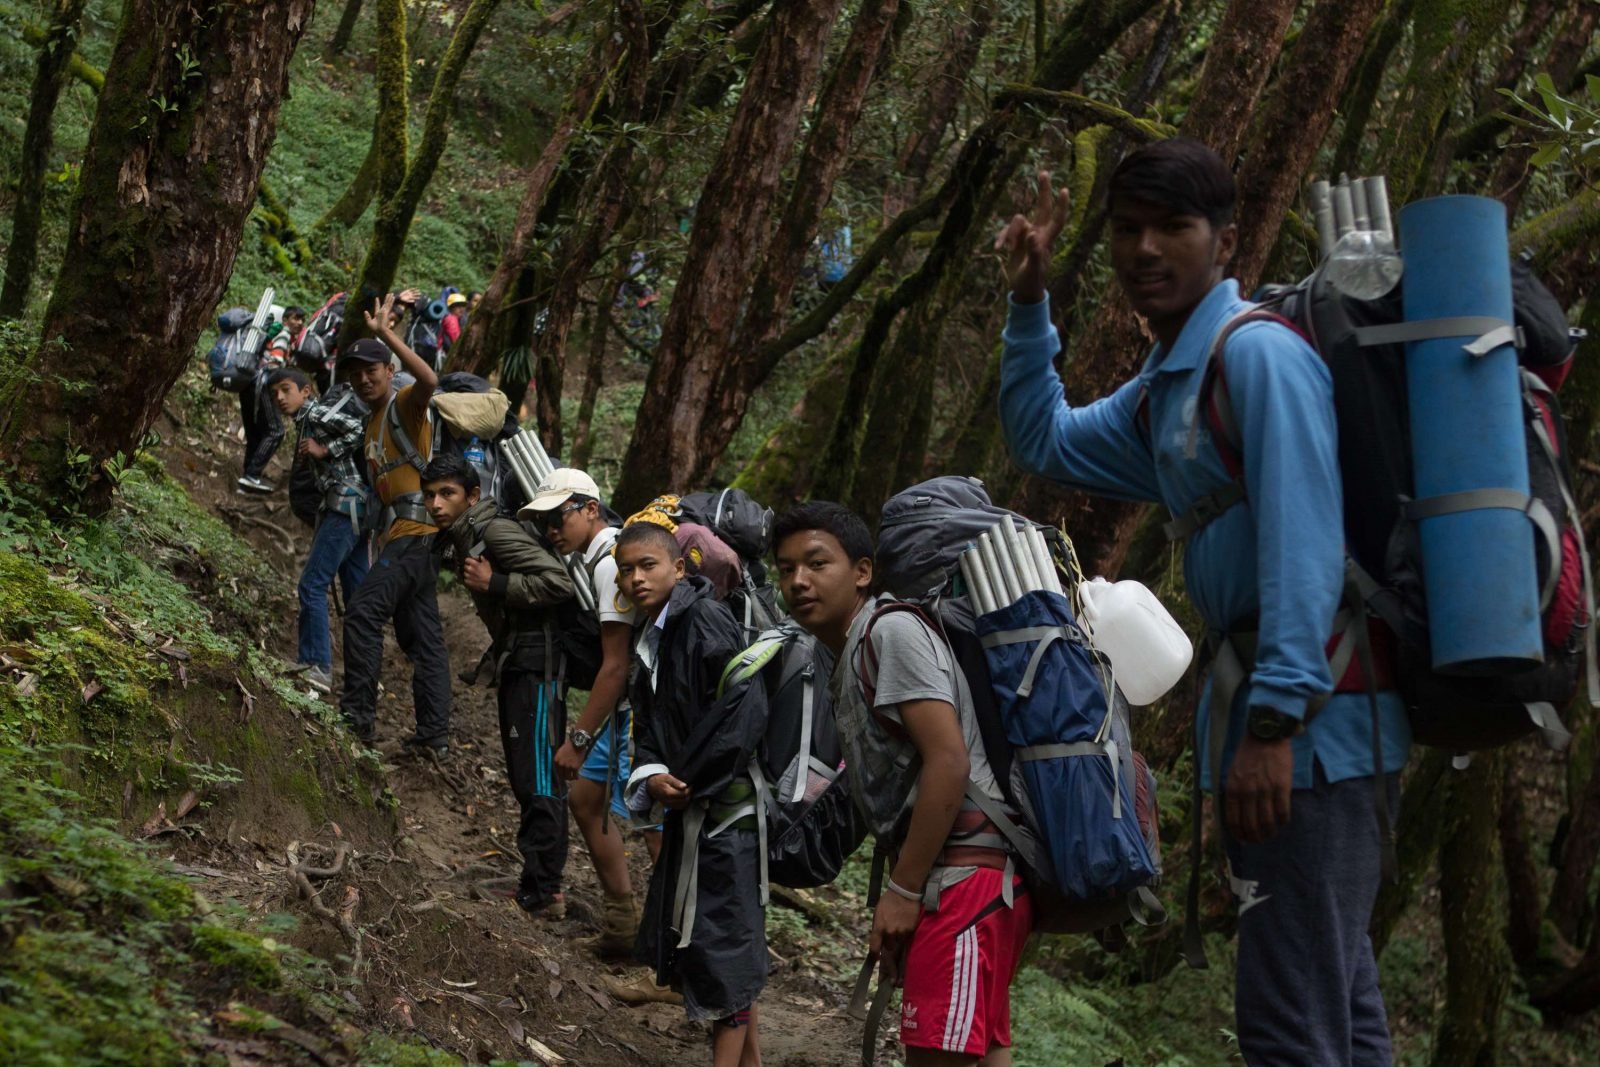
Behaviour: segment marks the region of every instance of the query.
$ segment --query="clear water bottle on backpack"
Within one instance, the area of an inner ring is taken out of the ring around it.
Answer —
[[[480,480],[484,485],[488,485],[490,478],[485,450],[477,436],[473,436],[463,452],[463,456],[472,467],[478,472]]]

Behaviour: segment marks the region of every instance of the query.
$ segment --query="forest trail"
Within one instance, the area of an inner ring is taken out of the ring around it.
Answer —
[[[401,739],[412,732],[409,663],[389,637],[377,718],[378,745],[385,781],[396,802],[394,839],[349,840],[353,850],[344,884],[360,893],[356,920],[366,933],[367,975],[345,994],[364,1025],[397,1032],[411,1031],[472,1061],[539,1059],[528,1038],[576,1065],[675,1065],[708,1061],[707,1030],[687,1022],[680,1006],[625,1007],[606,994],[602,976],[637,973],[639,967],[601,962],[576,943],[596,930],[602,897],[580,836],[573,827],[567,874],[567,918],[553,923],[532,918],[493,890],[513,883],[520,864],[514,844],[518,810],[505,779],[493,689],[461,682],[488,641],[467,597],[459,587],[443,591],[438,602],[453,668],[452,755],[439,766],[401,754]],[[827,975],[809,956],[813,938],[769,937],[773,976],[760,1000],[763,1061],[771,1067],[830,1067],[859,1060],[862,1025],[848,1016],[840,959]],[[239,448],[231,434],[206,442],[180,432],[162,451],[167,468],[201,505],[223,516],[271,562],[288,596],[270,650],[292,663],[295,634],[293,588],[309,537],[288,509],[282,490],[266,499],[235,494]],[[340,937],[297,902],[285,855],[294,844],[240,812],[223,831],[178,849],[173,858],[201,879],[201,892],[234,899],[255,916],[288,911],[302,918],[296,943],[330,959],[347,950]],[[818,931],[818,937],[849,938],[829,955],[857,957],[865,945],[864,910],[850,928]],[[648,857],[640,837],[626,837],[636,893],[648,882]],[[287,484],[287,446],[269,467],[268,478]],[[329,821],[316,842],[330,847],[348,832]],[[336,879],[320,890],[331,902],[341,890]],[[335,661],[340,662],[338,619],[334,619]]]

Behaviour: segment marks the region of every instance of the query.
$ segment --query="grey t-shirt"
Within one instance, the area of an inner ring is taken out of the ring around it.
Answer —
[[[888,838],[898,832],[901,817],[914,803],[917,772],[915,746],[899,727],[901,703],[932,699],[950,704],[958,715],[971,766],[969,777],[982,792],[998,801],[1003,799],[986,755],[967,682],[943,638],[909,610],[884,613],[871,628],[872,656],[860,645],[869,619],[893,597],[882,596],[864,606],[852,623],[840,664],[833,674],[835,706],[853,788],[875,833]],[[873,708],[868,708],[862,680],[873,690]]]

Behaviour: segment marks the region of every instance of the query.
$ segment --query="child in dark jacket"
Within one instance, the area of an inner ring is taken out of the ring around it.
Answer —
[[[643,619],[636,643],[631,697],[635,716],[635,768],[628,782],[628,808],[647,822],[665,819],[662,851],[652,875],[637,947],[640,959],[656,968],[657,978],[683,994],[690,1020],[713,1022],[713,1067],[752,1067],[760,1063],[755,1002],[768,975],[757,785],[751,778],[752,758],[766,726],[766,706],[762,687],[747,682],[718,697],[724,667],[745,647],[742,629],[730,610],[715,598],[708,579],[686,577],[677,539],[662,527],[641,522],[622,531],[615,549],[619,578]]]

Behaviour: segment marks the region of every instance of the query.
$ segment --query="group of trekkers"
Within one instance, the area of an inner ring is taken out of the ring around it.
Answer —
[[[973,592],[942,547],[912,583],[886,581],[889,514],[876,545],[866,518],[832,501],[806,501],[774,517],[741,494],[661,498],[623,525],[588,472],[547,463],[531,492],[515,493],[513,448],[492,431],[507,412],[484,382],[455,391],[401,333],[400,295],[365,308],[366,336],[337,351],[337,382],[314,396],[311,378],[286,360],[263,380],[279,411],[293,420],[319,492],[315,532],[300,584],[300,661],[314,685],[332,688],[328,590],[337,577],[344,591],[342,717],[357,740],[373,743],[384,635],[390,623],[413,669],[414,732],[403,744],[426,760],[449,758],[452,678],[435,593],[440,570],[452,571],[469,593],[492,643],[475,676],[495,686],[508,779],[520,807],[518,906],[538,918],[563,918],[569,811],[592,860],[606,903],[593,951],[649,964],[651,974],[609,986],[625,1002],[681,1000],[691,1020],[709,1022],[717,1067],[760,1064],[757,1002],[769,970],[763,920],[768,885],[827,882],[869,831],[876,839],[869,961],[858,992],[863,1007],[876,963],[881,989],[901,988],[899,1031],[908,1064],[1011,1063],[1010,985],[1031,932],[1094,928],[1142,917],[1135,900],[1160,870],[1101,886],[1112,906],[1095,920],[1060,890],[1088,878],[1037,832],[1049,819],[1033,808],[1070,804],[1029,777],[1088,754],[1102,761],[1116,819],[1137,808],[1143,834],[1154,783],[1126,740],[1125,707],[1110,681],[1088,687],[1104,724],[1092,739],[1033,748],[994,726],[984,655],[1022,640],[1028,676],[1008,682],[1007,700],[1043,687],[1054,656],[1096,656],[1072,623],[1009,631],[960,603]],[[1412,739],[1406,704],[1366,653],[1331,668],[1328,639],[1348,588],[1334,386],[1325,360],[1291,324],[1252,312],[1227,273],[1236,242],[1234,177],[1209,147],[1178,137],[1131,151],[1110,179],[1110,265],[1157,342],[1137,375],[1110,396],[1078,408],[1064,401],[1046,278],[1069,208],[1041,174],[1036,207],[1008,222],[996,241],[1011,283],[1000,382],[1000,422],[1016,463],[1060,485],[1121,499],[1160,503],[1185,520],[1187,593],[1210,632],[1227,635],[1234,677],[1213,679],[1195,714],[1200,785],[1214,792],[1229,881],[1239,907],[1235,1028],[1248,1064],[1388,1064],[1393,1058],[1368,925],[1382,875],[1399,779]],[[623,826],[644,832],[653,870],[641,910],[623,850]],[[1239,439],[1228,449],[1206,416],[1207,390],[1226,390]],[[463,445],[458,395],[490,410]],[[927,482],[901,496],[910,513],[940,500]],[[744,528],[729,520],[733,506],[757,508]],[[569,720],[566,690],[587,691]],[[765,584],[770,565],[787,619]]]

